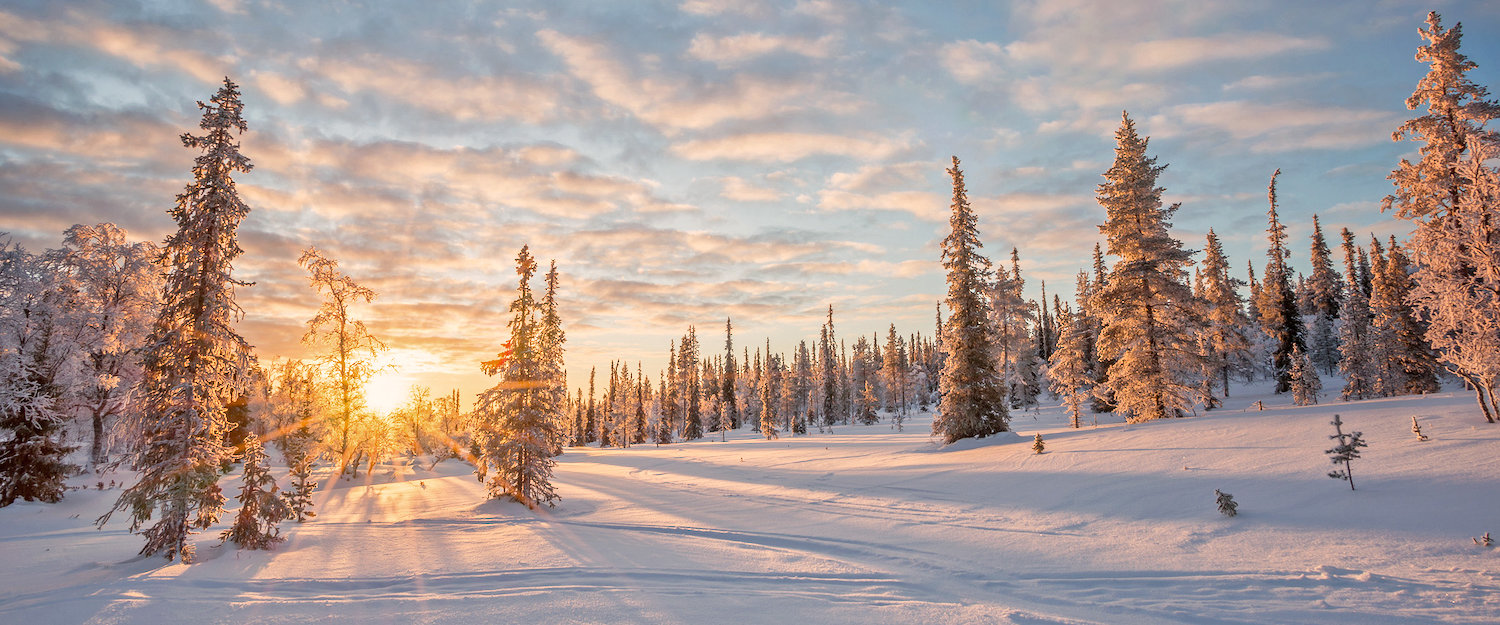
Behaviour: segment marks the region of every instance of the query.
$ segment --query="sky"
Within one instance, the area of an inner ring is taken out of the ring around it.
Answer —
[[[671,342],[695,326],[705,354],[722,353],[725,319],[733,318],[735,345],[783,352],[816,335],[832,304],[837,335],[931,332],[945,288],[939,246],[948,229],[950,157],[960,158],[987,255],[1003,261],[1017,248],[1028,294],[1072,296],[1075,272],[1086,266],[1104,216],[1093,195],[1113,157],[1113,133],[1127,110],[1162,165],[1166,202],[1181,202],[1172,232],[1194,250],[1214,227],[1236,267],[1265,265],[1266,184],[1279,167],[1278,197],[1296,268],[1305,270],[1313,213],[1334,240],[1340,227],[1383,237],[1409,230],[1378,208],[1391,170],[1417,146],[1390,136],[1412,113],[1403,104],[1426,69],[1413,59],[1428,10],[1464,26],[1463,52],[1480,65],[1471,78],[1500,89],[1500,2],[1217,2],[913,2],[686,0],[678,2],[398,3],[256,1],[68,2],[0,0],[0,229],[33,252],[57,246],[69,224],[114,222],[136,239],[162,240],[176,227],[166,212],[189,180],[194,151],[181,146],[180,133],[197,131],[198,109],[228,76],[241,86],[248,128],[241,147],[255,167],[236,182],[251,212],[238,231],[245,253],[236,263],[242,331],[264,362],[315,355],[300,340],[319,302],[296,260],[315,246],[379,296],[353,310],[390,349],[371,395],[377,408],[398,403],[412,383],[472,395],[493,384],[478,369],[504,342],[520,246],[559,268],[570,386],[587,385],[588,368],[638,360],[655,381]]]

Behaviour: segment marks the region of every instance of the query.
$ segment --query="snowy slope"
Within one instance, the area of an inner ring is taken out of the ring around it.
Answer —
[[[1248,394],[1203,417],[1070,430],[1060,409],[1012,416],[1017,435],[936,449],[920,416],[901,434],[886,426],[841,426],[834,434],[763,441],[746,431],[718,440],[622,450],[569,449],[556,468],[561,505],[545,513],[483,500],[483,488],[461,463],[381,467],[372,481],[326,485],[317,492],[318,518],[282,527],[290,540],[270,554],[217,547],[216,532],[198,535],[201,562],[188,566],[132,557],[141,544],[118,519],[99,531],[91,525],[119,490],[72,492],[61,505],[19,504],[0,510],[0,623],[285,623],[319,620],[444,623],[1500,623],[1500,552],[1475,546],[1469,537],[1500,530],[1500,427],[1482,424],[1467,393],[1456,393],[1294,408],[1285,397]],[[1326,476],[1334,411],[1371,443],[1354,466],[1357,492]],[[1242,514],[1225,519],[1214,508],[1214,489],[1234,494]],[[1418,443],[1409,428],[1414,413],[1433,440]],[[1043,432],[1048,453],[1033,455],[1029,438]],[[1266,411],[1246,408],[1264,398]]]

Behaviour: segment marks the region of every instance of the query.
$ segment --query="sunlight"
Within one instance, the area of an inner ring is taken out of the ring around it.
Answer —
[[[370,378],[365,387],[366,403],[372,411],[382,416],[391,414],[405,403],[410,394],[410,387],[416,383],[410,372],[416,369],[403,361],[394,361],[388,357],[381,368]]]

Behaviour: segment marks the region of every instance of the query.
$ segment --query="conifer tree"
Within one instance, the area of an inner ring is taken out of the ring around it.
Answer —
[[[982,247],[977,228],[977,219],[968,204],[963,175],[956,155],[949,171],[953,186],[949,234],[943,241],[942,260],[947,273],[948,296],[946,302],[950,312],[941,332],[944,363],[941,375],[939,413],[933,420],[933,434],[942,437],[945,444],[972,437],[982,437],[1009,430],[1009,415],[1005,404],[1004,381],[993,359],[998,338],[990,322],[989,305],[985,295],[992,273],[990,261],[978,252]]]
[[[232,264],[242,251],[237,242],[237,228],[250,210],[238,196],[233,174],[251,171],[251,161],[240,153],[235,134],[246,131],[238,87],[226,77],[223,86],[207,104],[201,102],[203,135],[183,134],[184,146],[203,150],[193,166],[194,179],[179,196],[171,213],[179,229],[162,244],[167,270],[162,307],[147,341],[140,394],[142,415],[131,465],[141,476],[97,522],[102,526],[116,510],[130,510],[132,533],[159,511],[160,520],[142,532],[147,539],[141,554],[159,554],[191,562],[194,552],[187,538],[193,530],[211,527],[222,513],[224,497],[217,483],[220,466],[234,454],[223,442],[228,429],[225,406],[244,391],[252,359],[250,347],[231,325],[244,313],[234,301],[234,287],[246,284],[232,278]]]
[[[1352,233],[1346,228],[1342,230],[1345,272],[1345,296],[1341,306],[1342,324],[1340,328],[1340,356],[1339,369],[1346,381],[1340,395],[1345,401],[1369,398],[1375,396],[1375,381],[1380,375],[1375,368],[1374,347],[1371,343],[1371,331],[1372,315],[1369,303],[1369,295],[1362,286],[1361,265],[1357,256]]]
[[[1313,268],[1312,276],[1308,280],[1309,301],[1313,319],[1308,348],[1308,353],[1314,364],[1325,372],[1331,373],[1336,369],[1339,358],[1335,319],[1339,318],[1343,291],[1342,279],[1334,268],[1329,248],[1322,232],[1318,216],[1313,214],[1313,233],[1311,237],[1310,261]]]
[[[1291,366],[1292,353],[1297,350],[1306,351],[1305,339],[1287,262],[1290,253],[1285,246],[1285,227],[1280,223],[1277,210],[1276,181],[1281,173],[1279,169],[1273,173],[1268,189],[1269,208],[1268,213],[1268,261],[1259,291],[1258,309],[1262,331],[1273,340],[1272,368],[1277,380],[1276,393],[1285,393],[1291,389]]]
[[[1385,199],[1384,208],[1396,210],[1396,216],[1416,223],[1409,247],[1417,267],[1410,298],[1428,325],[1425,336],[1447,364],[1474,389],[1481,412],[1490,423],[1500,420],[1500,404],[1494,391],[1500,378],[1500,298],[1493,287],[1500,274],[1500,171],[1487,164],[1500,155],[1500,134],[1484,126],[1500,116],[1500,102],[1488,99],[1489,91],[1467,75],[1478,66],[1460,52],[1462,24],[1443,30],[1438,13],[1428,13],[1427,28],[1418,32],[1427,43],[1417,49],[1416,60],[1430,67],[1406,102],[1408,110],[1426,105],[1426,113],[1403,124],[1391,137],[1396,141],[1407,139],[1421,142],[1419,162],[1402,161],[1389,177],[1397,190]]]
[[[702,406],[701,401],[701,379],[699,369],[699,348],[694,327],[690,325],[687,334],[683,337],[679,346],[678,357],[679,361],[678,372],[683,379],[679,386],[683,402],[683,420],[682,439],[689,441],[703,438]]]
[[[895,324],[890,324],[887,340],[888,348],[884,357],[884,361],[881,365],[882,372],[886,382],[887,393],[890,399],[887,405],[893,408],[892,412],[903,417],[908,415],[907,387],[907,368],[903,362],[904,352],[900,344],[901,338],[896,332]]]
[[[1042,454],[1045,450],[1045,444],[1041,433],[1036,433],[1031,447],[1035,454]]]
[[[733,352],[732,319],[726,318],[726,332],[724,370],[724,374],[721,381],[723,403],[729,428],[736,429],[741,426],[741,418],[740,401],[737,391],[737,378],[735,358]]]
[[[769,440],[778,438],[778,413],[777,409],[780,392],[778,385],[781,367],[777,358],[771,353],[769,339],[766,341],[766,357],[764,361],[764,371],[761,376],[759,390],[761,413],[759,427],[761,434]]]
[[[1318,403],[1318,395],[1321,390],[1321,381],[1313,364],[1307,354],[1298,349],[1294,349],[1292,356],[1291,381],[1291,389],[1294,404],[1301,406],[1314,405]]]
[[[280,495],[275,481],[266,467],[266,457],[259,439],[254,433],[247,435],[243,460],[243,485],[237,499],[241,506],[231,527],[221,533],[221,540],[234,543],[241,548],[254,550],[268,549],[285,539],[279,535],[278,523],[289,517],[290,511]]]
[[[60,281],[62,277],[45,260],[7,242],[0,246],[0,434],[6,437],[0,441],[0,508],[21,500],[54,503],[61,500],[67,488],[64,480],[78,468],[65,460],[76,447],[65,444],[65,427],[68,421],[65,371],[79,347],[65,332],[70,288]]]
[[[551,262],[545,278],[546,290],[542,301],[539,337],[544,376],[550,394],[549,405],[555,407],[555,412],[550,417],[555,421],[551,433],[555,436],[548,444],[554,456],[562,453],[563,441],[563,425],[566,419],[566,412],[563,408],[567,403],[565,352],[566,337],[558,310],[557,294],[559,287],[559,275],[555,259]]]
[[[1351,490],[1356,490],[1352,476],[1352,460],[1360,457],[1359,448],[1369,446],[1362,440],[1362,432],[1356,431],[1345,434],[1342,430],[1342,422],[1339,415],[1335,413],[1334,420],[1329,424],[1334,425],[1336,433],[1328,438],[1338,441],[1335,447],[1325,451],[1334,465],[1343,465],[1338,469],[1327,474],[1330,478],[1343,480],[1349,483]]]
[[[1098,203],[1106,209],[1107,220],[1099,229],[1107,236],[1108,254],[1119,257],[1106,284],[1093,296],[1094,307],[1102,313],[1103,327],[1098,345],[1101,355],[1112,361],[1105,386],[1113,393],[1113,400],[1131,423],[1180,415],[1192,405],[1195,378],[1200,366],[1191,330],[1196,320],[1192,292],[1184,282],[1191,254],[1168,233],[1169,219],[1179,205],[1163,208],[1156,178],[1165,167],[1146,155],[1148,140],[1140,137],[1127,113],[1117,133],[1116,159],[1097,191]]]
[[[510,337],[499,359],[482,363],[481,369],[488,375],[501,375],[501,381],[494,387],[480,394],[475,409],[483,474],[489,475],[489,498],[506,497],[534,509],[543,504],[553,506],[557,496],[550,482],[555,462],[549,446],[556,436],[552,414],[561,408],[550,404],[553,396],[540,333],[539,309],[529,284],[537,265],[524,245],[516,259],[519,284],[516,299],[511,303]]]
[[[1425,331],[1408,299],[1413,287],[1406,258],[1400,246],[1390,237],[1388,252],[1382,252],[1377,241],[1372,247],[1374,274],[1370,304],[1372,314],[1371,335],[1381,375],[1375,382],[1376,391],[1385,396],[1426,393],[1438,390],[1436,361],[1424,336]]]
[[[856,418],[857,422],[863,425],[871,425],[879,422],[879,417],[876,411],[878,400],[875,395],[873,385],[867,380],[863,385],[860,392],[856,406]]]
[[[1230,276],[1228,261],[1216,233],[1211,228],[1206,238],[1205,255],[1202,267],[1203,292],[1201,297],[1205,309],[1202,330],[1207,349],[1205,355],[1206,365],[1209,370],[1208,378],[1219,377],[1225,398],[1229,397],[1229,372],[1250,358],[1250,340],[1245,336],[1249,321],[1243,313],[1238,287],[1244,283]]]
[[[1088,321],[1080,314],[1075,314],[1065,309],[1060,311],[1061,334],[1050,362],[1048,371],[1052,391],[1063,399],[1063,405],[1069,413],[1071,426],[1075,428],[1081,427],[1081,415],[1085,402],[1094,394],[1092,390],[1094,379],[1090,369],[1092,362]],[[1087,275],[1080,271],[1078,278],[1079,301],[1085,298],[1088,285]]]

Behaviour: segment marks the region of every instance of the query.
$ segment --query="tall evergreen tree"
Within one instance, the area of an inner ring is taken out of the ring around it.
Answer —
[[[278,488],[266,465],[266,456],[258,437],[252,433],[247,436],[243,461],[243,485],[237,499],[241,506],[231,527],[222,532],[221,540],[234,543],[244,549],[269,549],[285,539],[279,535],[278,524],[290,515],[290,511],[280,495]]]
[[[1345,296],[1341,305],[1342,324],[1340,328],[1340,356],[1339,369],[1345,379],[1345,385],[1341,392],[1342,400],[1366,399],[1375,395],[1375,380],[1380,376],[1375,366],[1374,347],[1370,333],[1373,318],[1369,302],[1369,295],[1362,286],[1364,282],[1352,232],[1345,227],[1342,232],[1345,272]]]
[[[1339,359],[1337,330],[1335,320],[1340,316],[1340,304],[1343,298],[1342,280],[1334,267],[1329,248],[1320,226],[1318,216],[1313,214],[1313,233],[1311,239],[1310,259],[1313,269],[1312,275],[1308,280],[1308,290],[1313,323],[1310,334],[1308,354],[1314,364],[1326,372],[1332,373],[1336,369]]]
[[[1416,60],[1430,67],[1406,102],[1408,110],[1426,105],[1426,113],[1404,123],[1392,136],[1393,140],[1409,139],[1422,142],[1416,164],[1403,159],[1389,177],[1397,190],[1385,199],[1384,208],[1396,210],[1396,216],[1416,223],[1409,247],[1417,267],[1411,301],[1429,324],[1425,335],[1440,355],[1474,389],[1480,409],[1488,422],[1500,421],[1500,402],[1494,393],[1500,378],[1500,297],[1494,290],[1500,278],[1500,184],[1500,171],[1486,164],[1500,155],[1500,134],[1484,126],[1500,116],[1500,102],[1488,99],[1489,91],[1467,75],[1478,66],[1460,52],[1461,24],[1443,30],[1438,13],[1428,13],[1427,28],[1418,32],[1427,43],[1417,49]]]
[[[1207,235],[1202,274],[1204,287],[1202,297],[1205,307],[1203,330],[1208,349],[1206,355],[1209,367],[1214,370],[1208,377],[1218,377],[1222,383],[1224,397],[1229,397],[1229,377],[1232,369],[1250,358],[1250,342],[1246,335],[1249,322],[1242,309],[1238,286],[1243,283],[1230,275],[1228,261],[1216,233],[1211,228]]]
[[[1164,166],[1145,154],[1149,139],[1139,137],[1128,114],[1124,114],[1117,135],[1116,159],[1097,191],[1097,199],[1108,215],[1100,230],[1107,236],[1108,254],[1119,257],[1108,280],[1094,296],[1094,307],[1102,313],[1103,327],[1098,345],[1101,355],[1112,361],[1105,384],[1119,409],[1133,422],[1178,416],[1191,407],[1196,393],[1193,382],[1199,368],[1196,344],[1191,334],[1196,318],[1191,290],[1184,281],[1191,253],[1169,234],[1170,218],[1179,205],[1163,208],[1160,196],[1164,190],[1155,183]]]
[[[1258,311],[1262,330],[1273,341],[1272,368],[1277,381],[1275,393],[1285,393],[1291,390],[1291,358],[1294,351],[1306,351],[1303,326],[1296,302],[1291,273],[1287,263],[1290,254],[1285,245],[1286,238],[1285,227],[1280,223],[1277,211],[1276,181],[1281,173],[1279,169],[1273,173],[1268,189],[1268,237],[1270,244],[1267,252],[1268,260],[1259,291]]]
[[[1436,360],[1424,336],[1425,330],[1409,302],[1413,284],[1409,274],[1409,264],[1403,251],[1392,236],[1389,241],[1389,250],[1382,254],[1377,245],[1373,247],[1375,271],[1370,304],[1372,315],[1371,331],[1382,374],[1376,383],[1376,391],[1387,396],[1434,392],[1439,389]]]
[[[982,437],[1008,430],[1009,416],[1005,403],[1004,382],[993,358],[998,338],[990,321],[989,304],[985,295],[993,271],[989,260],[982,255],[976,217],[968,203],[963,174],[956,155],[949,170],[953,187],[949,234],[943,241],[942,260],[947,273],[948,295],[946,301],[950,313],[941,331],[944,364],[941,374],[939,413],[933,421],[933,433],[948,443],[972,437]]]
[[[731,429],[739,429],[741,422],[740,400],[737,391],[737,377],[735,361],[735,356],[733,352],[732,323],[731,319],[726,318],[726,334],[725,347],[724,374],[721,381],[723,406]]]
[[[78,343],[67,335],[65,314],[74,304],[68,294],[72,289],[60,281],[64,277],[43,259],[7,242],[0,246],[0,434],[6,437],[0,441],[0,508],[21,500],[54,503],[61,500],[67,490],[65,480],[77,468],[65,459],[75,447],[65,444],[65,427],[68,421],[67,370],[75,360]]]
[[[162,307],[147,342],[140,396],[143,413],[131,465],[139,474],[139,482],[127,489],[98,523],[102,526],[116,511],[129,509],[134,533],[159,510],[160,520],[142,532],[147,541],[141,552],[192,561],[194,550],[188,539],[193,530],[206,528],[218,521],[225,499],[217,483],[220,466],[234,454],[223,442],[229,427],[225,405],[243,393],[252,361],[251,348],[232,326],[243,313],[234,300],[234,287],[246,285],[232,277],[232,263],[241,253],[236,230],[250,209],[239,197],[233,174],[250,172],[252,162],[240,153],[236,134],[247,130],[238,88],[228,77],[208,104],[201,102],[203,135],[183,134],[184,146],[202,150],[193,167],[194,179],[178,197],[171,214],[179,229],[162,244],[167,270]]]
[[[568,412],[564,408],[568,401],[564,345],[567,340],[558,310],[557,294],[559,287],[559,276],[555,260],[550,263],[549,270],[545,277],[546,289],[541,305],[541,313],[539,337],[544,376],[550,393],[549,404],[557,409],[550,415],[554,422],[551,432],[555,437],[548,443],[553,455],[561,454],[565,438],[563,434]]]
[[[561,408],[552,404],[553,395],[541,335],[540,311],[530,285],[537,264],[524,245],[516,259],[519,282],[516,298],[510,306],[510,337],[499,359],[482,363],[482,370],[488,375],[501,375],[501,382],[479,395],[475,411],[481,454],[481,472],[489,475],[489,498],[508,498],[534,509],[543,504],[553,506],[557,496],[550,482],[555,461],[550,446],[556,435],[552,414]]]

